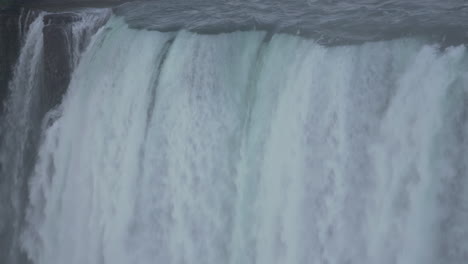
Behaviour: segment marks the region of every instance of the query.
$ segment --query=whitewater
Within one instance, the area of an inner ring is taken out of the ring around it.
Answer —
[[[23,171],[28,147],[1,148],[2,164],[9,163],[17,178],[28,179],[25,206],[12,204],[15,217],[24,219],[15,234],[15,250],[22,251],[31,264],[128,264],[132,263],[267,264],[462,264],[468,261],[468,141],[468,54],[465,45],[443,47],[416,37],[363,43],[358,45],[324,46],[314,40],[288,34],[269,34],[260,30],[204,35],[187,31],[165,32],[131,29],[123,18],[113,16],[92,38],[77,62],[70,85],[60,104],[50,109],[40,120],[37,145],[30,171]],[[10,86],[12,92],[6,117],[15,128],[8,142],[23,142],[30,132],[34,110],[38,106],[34,99],[35,73],[40,65],[42,19],[39,15],[26,34],[16,74]],[[9,196],[21,197],[21,184],[17,183]],[[18,155],[5,162],[11,152]]]

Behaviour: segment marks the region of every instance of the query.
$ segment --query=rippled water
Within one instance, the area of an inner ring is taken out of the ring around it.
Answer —
[[[171,31],[183,28],[198,32],[209,33],[227,32],[239,30],[267,30],[271,32],[284,32],[301,35],[313,38],[323,44],[346,44],[413,36],[421,36],[441,42],[446,45],[466,43],[468,39],[468,1],[462,0],[451,0],[447,1],[433,0],[420,0],[414,1],[396,0],[314,0],[305,1],[295,0],[255,0],[215,1],[197,0],[191,1],[171,0],[161,1],[134,1],[116,8],[116,13],[125,16],[126,20],[132,27],[163,31]]]

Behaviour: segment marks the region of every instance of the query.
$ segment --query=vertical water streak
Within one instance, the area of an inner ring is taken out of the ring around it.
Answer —
[[[42,33],[43,23],[41,14],[34,20],[25,36],[24,43],[15,69],[13,78],[9,85],[10,93],[5,106],[5,113],[2,118],[0,164],[1,178],[0,192],[2,196],[0,210],[2,224],[0,226],[3,246],[1,252],[2,258],[13,264],[18,260],[18,241],[25,198],[25,182],[30,169],[33,165],[34,139],[37,135],[40,121],[35,117],[35,111],[37,107],[41,83],[42,67]]]
[[[79,21],[72,24],[72,33],[73,39],[72,44],[73,46],[71,51],[73,68],[75,68],[79,61],[80,55],[84,52],[96,31],[104,25],[110,17],[111,11],[106,9],[99,9],[95,10],[91,9],[87,9],[78,13],[80,17]]]
[[[136,245],[145,251],[138,263],[149,263],[153,256],[162,262],[175,263],[190,263],[194,260],[205,263],[218,263],[227,261],[231,253],[230,244],[233,228],[233,209],[238,190],[234,186],[236,169],[235,164],[239,157],[239,149],[242,127],[248,106],[245,101],[249,86],[249,76],[253,68],[263,34],[247,33],[224,34],[217,36],[203,36],[180,31],[172,46],[161,73],[153,116],[149,124],[148,137],[145,143],[145,158],[140,187],[149,186],[139,196],[137,227],[141,240]]]

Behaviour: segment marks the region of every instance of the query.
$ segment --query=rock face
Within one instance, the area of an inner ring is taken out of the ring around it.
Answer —
[[[69,83],[73,65],[73,40],[72,25],[80,20],[80,17],[71,13],[61,13],[59,14],[51,14],[44,17],[43,39],[44,43],[44,82],[43,89],[44,99],[43,104],[45,108],[58,104],[60,99]],[[25,28],[30,21],[20,21],[21,17],[19,11],[15,9],[0,10],[0,115],[3,111],[3,104],[9,92],[8,87],[9,82],[12,77],[14,68],[19,52],[21,44],[20,38],[21,32],[20,23]],[[33,14],[28,17],[33,17]]]
[[[44,98],[43,106],[47,108],[53,107],[59,103],[70,81],[74,57],[73,51],[74,39],[72,29],[72,25],[80,20],[80,17],[72,13],[49,14],[44,17],[43,37],[44,45],[44,82],[42,94]]]
[[[8,94],[8,83],[12,75],[14,65],[18,55],[20,47],[19,34],[19,11],[15,10],[0,10],[0,100],[1,104],[0,109],[0,113],[3,112],[3,104],[4,100]]]
[[[73,35],[73,25],[78,22],[83,18],[75,13],[62,13],[51,13],[44,16],[43,41],[44,44],[43,51],[44,60],[43,83],[41,90],[41,104],[45,111],[58,104],[69,83],[74,64],[75,56],[82,51],[86,44],[90,34],[93,34],[107,20],[104,19],[94,27],[90,27],[78,37]],[[28,26],[37,15],[38,11],[24,10],[22,16],[18,8],[11,8],[9,9],[0,9],[0,115],[3,113],[4,103],[9,94],[9,90],[8,86],[13,74],[14,68],[21,46],[21,35],[27,30]],[[48,1],[40,1],[39,3]]]
[[[81,27],[80,32],[73,32],[74,25],[81,22],[84,17],[73,13],[53,13],[45,15],[43,19],[44,23],[43,34],[44,75],[41,95],[43,99],[42,105],[44,106],[46,111],[59,104],[69,85],[74,67],[79,56],[86,46],[89,41],[91,36],[107,21],[108,17],[103,17],[84,27]]]

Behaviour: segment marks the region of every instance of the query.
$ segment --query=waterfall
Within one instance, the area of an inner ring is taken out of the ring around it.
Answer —
[[[26,38],[15,70],[13,79],[10,83],[10,94],[5,106],[5,114],[2,121],[1,132],[1,142],[2,146],[0,156],[2,178],[0,184],[2,198],[0,207],[1,221],[0,228],[2,240],[2,248],[10,250],[1,250],[2,258],[13,262],[17,262],[16,250],[21,222],[20,220],[24,205],[24,189],[27,172],[33,165],[33,139],[34,135],[33,127],[37,125],[35,111],[37,109],[39,88],[41,82],[40,73],[42,66],[42,51],[43,43],[41,37],[43,24],[41,14],[30,26],[29,32]]]
[[[55,106],[54,101],[60,101],[60,98],[51,98],[55,95],[61,98],[62,94],[58,94],[59,87],[49,87],[44,84],[44,69],[45,65],[43,31],[45,27],[44,22],[45,12],[29,11],[22,11],[19,20],[19,29],[22,45],[20,55],[15,67],[13,77],[9,84],[9,95],[5,103],[5,113],[1,118],[0,147],[0,235],[1,243],[0,258],[8,263],[25,263],[25,257],[19,246],[21,233],[25,226],[25,209],[28,198],[28,182],[35,165],[40,137],[43,127],[42,120],[47,116],[52,116],[53,112],[45,114]],[[72,65],[78,63],[78,53],[87,45],[96,25],[102,22],[107,13],[102,11],[79,13],[80,21],[71,26],[71,49],[67,50],[68,54],[61,54],[61,56],[70,56]]]
[[[40,145],[31,165],[25,223],[18,243],[31,262],[37,264],[117,264],[138,263],[269,264],[276,263],[365,264],[465,263],[468,255],[468,187],[467,168],[468,58],[465,46],[442,48],[417,38],[410,38],[334,47],[319,45],[313,40],[285,34],[268,35],[258,30],[204,36],[186,31],[162,32],[130,29],[121,18],[113,17],[95,35],[77,63],[68,89],[61,102],[43,118]],[[19,110],[10,111],[10,120],[15,120],[9,141],[14,149],[1,156],[16,154],[3,170],[23,170],[26,140],[34,98],[37,71],[41,60],[41,19],[31,25],[16,72],[27,75],[13,80],[10,104]],[[13,182],[27,172],[13,172]],[[15,85],[17,79],[27,84]]]

